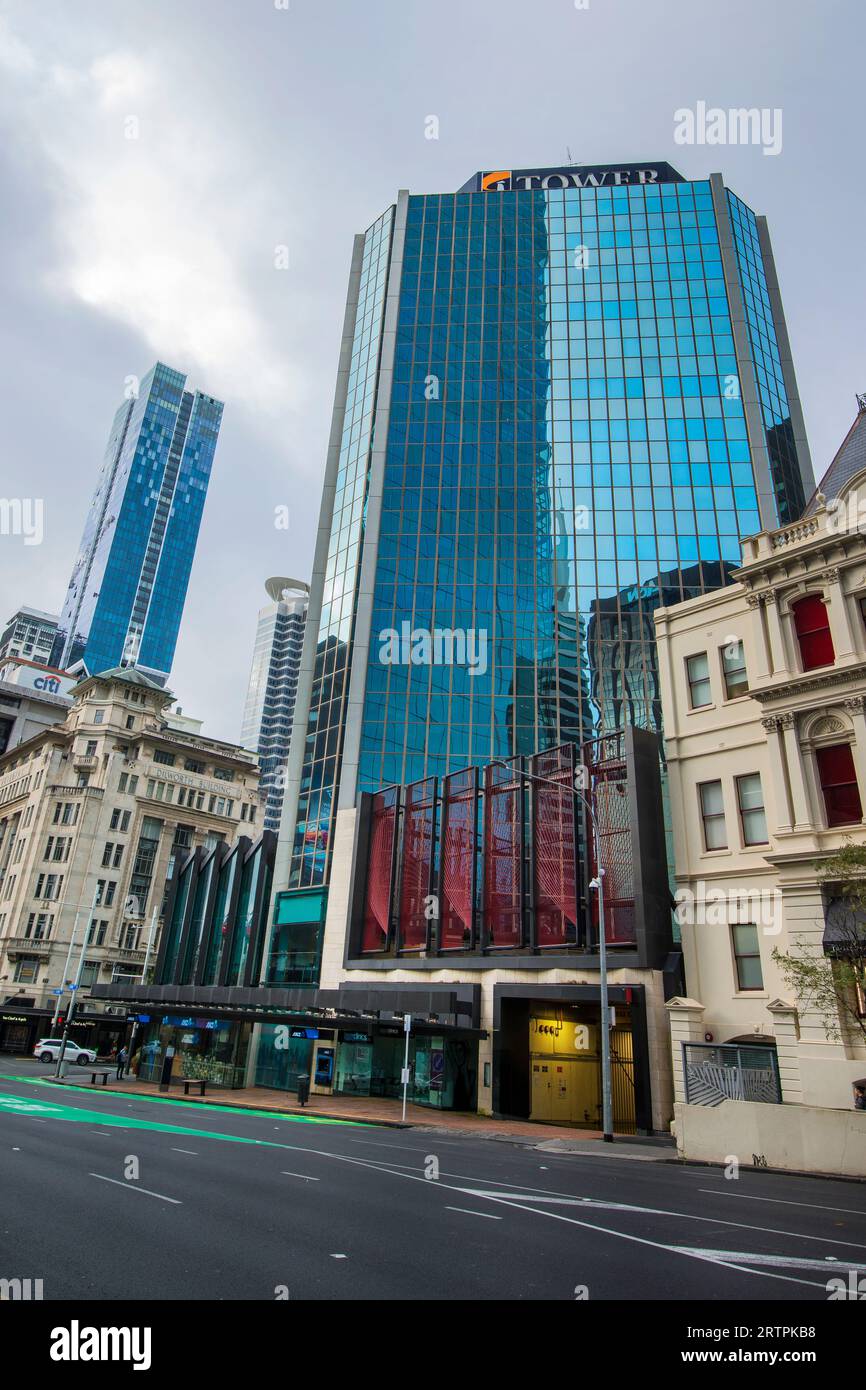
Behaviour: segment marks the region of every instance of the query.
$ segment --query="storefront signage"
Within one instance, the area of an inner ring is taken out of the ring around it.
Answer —
[[[319,1030],[316,1028],[303,1028],[295,1027],[290,1029],[290,1038],[316,1040],[319,1038]]]
[[[172,1026],[182,1028],[193,1028],[201,1030],[210,1029],[216,1029],[219,1024],[219,1020],[211,1019],[175,1016],[164,1016],[162,1022],[163,1026]]]

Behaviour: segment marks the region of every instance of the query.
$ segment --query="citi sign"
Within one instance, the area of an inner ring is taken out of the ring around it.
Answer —
[[[57,694],[61,692],[61,683],[58,677],[38,677],[33,680],[33,689],[42,690],[48,693]]]
[[[576,188],[580,189],[623,186],[631,184],[646,185],[666,181],[657,167],[631,167],[622,169],[564,169],[549,171],[524,171],[500,170],[481,174],[480,191],[493,191]]]

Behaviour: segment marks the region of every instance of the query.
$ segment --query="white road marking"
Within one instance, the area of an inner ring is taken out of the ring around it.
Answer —
[[[115,1179],[91,1172],[89,1175],[100,1180],[108,1182],[130,1191],[134,1191],[144,1195],[148,1195],[173,1204],[179,1205],[184,1204],[180,1201],[147,1189],[142,1188],[135,1183]]]
[[[487,1219],[501,1220],[504,1218],[488,1213],[484,1213],[468,1209],[450,1206],[445,1209],[464,1214],[469,1214]]]
[[[703,1250],[687,1247],[669,1247],[674,1250],[722,1262],[740,1262],[762,1266],[805,1269],[826,1271],[830,1267],[831,1261],[749,1252],[717,1251],[711,1249]],[[866,1271],[866,1264],[845,1261],[844,1266],[845,1270]]]
[[[392,1169],[405,1169],[411,1174],[417,1174],[418,1164],[391,1162],[384,1160],[375,1160],[353,1159],[347,1156],[345,1161],[358,1162],[381,1170]],[[513,1183],[488,1178],[476,1178],[471,1175],[463,1175],[443,1170],[439,1176],[461,1179],[468,1182],[481,1181],[487,1186],[494,1187],[513,1188]],[[575,1194],[558,1192],[550,1189],[535,1189],[527,1186],[524,1190],[525,1194],[536,1192],[549,1196],[559,1196],[569,1198],[573,1198]],[[314,1150],[302,1150],[306,1152],[321,1152]],[[424,1179],[430,1182],[439,1181],[432,1179]],[[344,1157],[336,1155],[329,1155],[333,1157]]]
[[[771,1273],[767,1270],[754,1270],[742,1265],[727,1263],[723,1260],[699,1253],[686,1247],[677,1247],[597,1225],[593,1223],[579,1221],[548,1210],[524,1206],[518,1203],[509,1202],[500,1197],[491,1196],[487,1199],[500,1202],[514,1209],[522,1210],[584,1228],[670,1253],[680,1254],[731,1269],[737,1272],[757,1277],[770,1278],[820,1288],[827,1287],[813,1281],[797,1279],[791,1276]]]
[[[536,1206],[529,1206],[491,1194],[485,1199],[536,1215],[556,1220],[628,1242],[706,1262],[714,1263],[738,1273],[760,1278],[770,1278],[825,1290],[825,1284],[774,1273],[767,1269],[750,1269],[742,1265],[727,1263],[716,1255],[708,1255],[683,1247],[678,1247],[574,1218]],[[302,1145],[280,1144],[281,1148],[373,1169],[387,1175],[394,1176],[463,1193],[465,1189],[439,1181],[435,1185],[419,1174],[398,1172],[375,1161],[338,1154],[328,1150],[320,1150]],[[790,1233],[770,1229],[770,1234],[785,1235]],[[333,1254],[331,1258],[348,1258],[344,1255]],[[741,1224],[732,1222],[724,1224],[737,1225]]]
[[[192,1151],[180,1148],[172,1148],[172,1151],[181,1153],[193,1156],[198,1156],[198,1151]]]
[[[695,1253],[687,1249],[668,1245],[664,1243],[569,1217],[542,1208],[526,1206],[491,1194],[485,1199],[504,1204],[512,1208],[525,1211],[637,1244],[660,1250],[666,1253],[674,1253],[716,1264],[742,1274],[800,1284],[805,1286],[825,1289],[826,1285],[818,1284],[814,1281],[798,1279],[792,1276],[772,1273],[768,1270],[754,1270],[742,1265],[728,1264],[721,1260]],[[377,1165],[371,1160],[356,1159],[327,1151],[305,1150],[342,1161],[376,1169]],[[391,1175],[419,1182],[427,1182],[425,1178],[413,1174],[396,1172]],[[441,1182],[437,1184],[441,1188],[451,1187],[457,1191],[466,1191]],[[389,1169],[377,1169],[388,1174]],[[786,1234],[775,1230],[774,1234]]]
[[[699,1191],[713,1195],[722,1195],[734,1197],[744,1200],[749,1200],[765,1202],[775,1204],[792,1205],[809,1209],[856,1215],[866,1218],[866,1210],[849,1209],[809,1203],[751,1195],[735,1191],[699,1189]]]
[[[284,1175],[299,1178],[305,1181],[320,1181],[320,1179],[318,1178],[292,1172],[285,1170],[281,1170],[283,1176]]]
[[[340,1253],[334,1253],[329,1257],[340,1260],[347,1259],[347,1255]]]
[[[115,1137],[111,1131],[92,1131],[92,1133],[106,1137]]]
[[[367,1141],[351,1137],[350,1142],[370,1146],[383,1147],[393,1150],[401,1149],[407,1151],[418,1153],[427,1153],[426,1149],[409,1146],[402,1144],[388,1144],[378,1141]]]
[[[783,1236],[795,1239],[843,1246],[847,1248],[866,1249],[862,1241],[847,1241],[771,1228],[696,1214],[608,1201],[586,1197],[536,1196],[529,1190],[522,1193],[496,1193],[474,1188],[461,1188],[465,1194],[477,1197],[572,1206],[638,1214],[646,1214],[707,1223],[717,1226],[730,1226],[740,1229]]]

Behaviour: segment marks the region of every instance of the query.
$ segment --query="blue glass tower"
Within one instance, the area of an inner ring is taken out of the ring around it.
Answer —
[[[739,563],[741,537],[799,516],[812,487],[811,467],[766,223],[726,189],[720,176],[688,182],[667,164],[502,171],[475,175],[459,193],[413,196],[406,193],[356,242],[276,873],[277,887],[303,890],[327,884],[336,809],[353,806],[358,792],[595,737],[629,722],[653,729],[661,727],[652,610],[719,586]],[[415,637],[451,634],[443,660],[411,656]],[[471,638],[484,660],[459,659]],[[407,636],[397,658],[388,633]]]
[[[51,662],[65,669],[82,660],[90,674],[132,663],[162,683],[170,673],[223,410],[222,403],[199,392],[186,391],[186,376],[158,362],[116,413],[99,478],[65,600]]]

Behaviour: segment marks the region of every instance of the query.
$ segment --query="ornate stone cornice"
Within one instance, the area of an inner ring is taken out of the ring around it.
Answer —
[[[839,686],[862,682],[866,685],[866,663],[839,668],[835,667],[821,673],[808,673],[786,680],[782,683],[763,687],[750,687],[748,692],[751,697],[763,704],[771,701],[792,699],[799,695],[821,690],[828,690]]]

